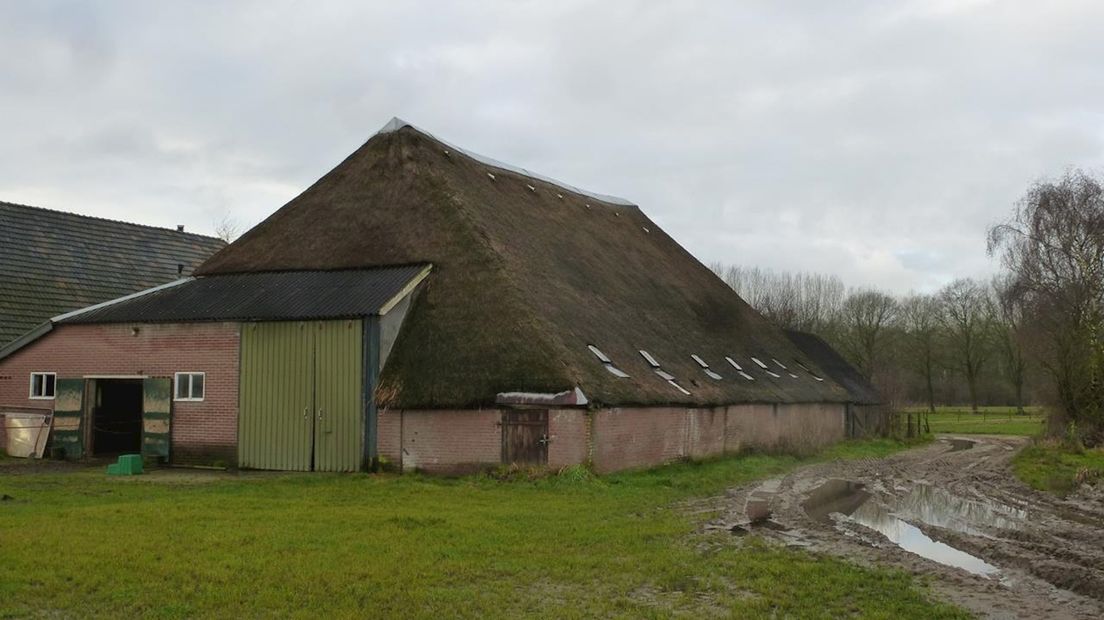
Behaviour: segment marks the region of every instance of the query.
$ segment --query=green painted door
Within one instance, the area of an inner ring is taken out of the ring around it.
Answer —
[[[80,459],[84,453],[84,445],[82,428],[85,381],[81,379],[64,379],[56,379],[52,437],[54,445],[63,448],[65,459]]]
[[[141,451],[143,456],[158,457],[168,460],[171,440],[170,431],[171,417],[170,419],[171,405],[172,380],[168,378],[145,378],[143,382],[143,402]]]
[[[239,430],[239,465],[247,468],[305,471],[354,471],[359,469],[362,440],[361,391],[362,376],[361,321],[324,321],[314,322],[245,324],[242,329]]]
[[[239,465],[246,468],[303,471],[312,469],[314,362],[313,358],[314,338],[311,324],[302,322],[282,322],[278,323],[253,323],[243,325],[241,337],[239,434]]]
[[[362,432],[361,397],[360,387],[362,380],[361,321],[329,321],[318,323],[315,330],[315,442],[314,465],[317,471],[358,471],[361,459]]]

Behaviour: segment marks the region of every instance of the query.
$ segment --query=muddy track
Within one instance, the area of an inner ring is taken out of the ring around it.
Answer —
[[[806,467],[787,476],[729,490],[725,496],[708,502],[723,515],[705,525],[710,530],[730,531],[734,535],[759,535],[789,545],[845,557],[859,563],[895,567],[930,578],[935,593],[986,618],[1104,618],[1104,488],[1084,489],[1064,499],[1037,492],[1014,479],[1009,461],[1026,440],[1012,437],[974,436],[968,438],[942,437],[931,444],[884,459],[833,462]]]

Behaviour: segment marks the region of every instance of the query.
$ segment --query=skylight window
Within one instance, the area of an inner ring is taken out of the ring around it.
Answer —
[[[613,365],[609,357],[605,355],[602,351],[595,346],[587,344],[587,347],[600,361],[608,372],[619,378],[629,378],[628,374]]]
[[[667,381],[674,381],[674,376],[662,370],[658,369],[654,371],[656,375]]]
[[[704,371],[706,375],[715,380],[722,380],[723,377],[715,372],[709,369],[705,369]]]
[[[753,377],[747,373],[741,370],[739,373],[742,377],[749,381],[754,381]]]
[[[708,365],[702,358],[695,354],[692,354],[692,358],[697,364],[703,368],[708,369],[709,367]]]
[[[534,192],[536,191],[536,187],[532,185],[528,185],[527,183],[526,187],[532,192]]]
[[[778,360],[776,358],[772,358],[772,361],[779,367],[784,370],[788,368]]]
[[[768,366],[756,357],[751,357],[752,361],[761,368],[767,371],[768,367]]]
[[[490,180],[494,181],[496,178],[496,177],[493,173],[487,172],[487,175]]]
[[[809,374],[813,379],[819,382],[823,382],[823,378],[820,377],[815,373],[806,365],[800,361],[796,361],[797,365],[803,370]]]
[[[674,381],[669,379],[668,383],[679,391],[683,394],[689,396],[690,392],[685,389]]]
[[[654,368],[659,368],[660,365],[651,354],[644,350],[640,350],[639,352],[642,357],[646,360],[648,364]]]
[[[588,345],[588,349],[602,362],[607,364],[612,363],[610,358],[606,355],[594,345]]]
[[[732,358],[726,356],[725,358],[728,363],[734,367],[737,371],[741,371],[743,370],[741,366]]]
[[[615,367],[611,364],[604,364],[604,367],[612,374],[620,378],[629,378],[628,374]]]

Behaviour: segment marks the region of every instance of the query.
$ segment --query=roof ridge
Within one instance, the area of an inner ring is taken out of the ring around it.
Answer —
[[[177,230],[171,228],[113,219],[104,217],[71,212],[62,210],[0,200],[0,206],[5,206],[42,211],[61,216],[93,220],[122,225],[143,228],[212,240],[225,241],[216,236]]]
[[[540,174],[521,167],[512,165],[474,152],[455,145],[438,137],[433,134],[398,117],[393,117],[372,137],[398,131],[407,127],[480,163],[497,169],[518,174],[527,178],[551,184],[565,190],[613,205],[627,207],[639,208],[637,204],[626,199],[611,195],[592,192]]]

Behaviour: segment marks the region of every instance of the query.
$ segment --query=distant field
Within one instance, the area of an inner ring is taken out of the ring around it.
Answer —
[[[969,407],[938,407],[936,412],[928,417],[932,433],[993,434],[1028,436],[1038,436],[1043,430],[1044,415],[1040,407],[1026,407],[1027,415],[1018,415],[1014,407],[981,407],[978,414],[973,414]],[[902,414],[910,412],[914,415],[925,412],[926,408],[907,408]]]

